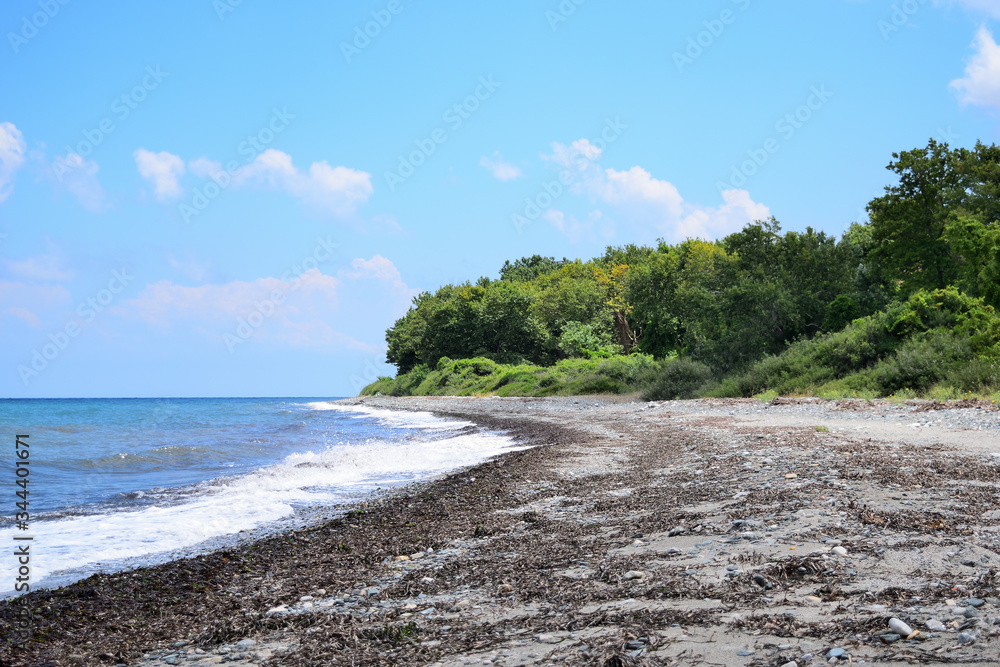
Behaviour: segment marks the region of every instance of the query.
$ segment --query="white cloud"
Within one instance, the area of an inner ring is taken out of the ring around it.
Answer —
[[[273,292],[277,291],[291,297],[283,310],[292,311],[302,308],[306,297],[319,297],[324,306],[335,307],[337,303],[337,290],[340,282],[337,278],[325,275],[316,268],[302,273],[297,283],[292,279],[262,278],[252,281],[233,281],[219,285],[209,284],[193,287],[178,285],[166,280],[147,285],[139,296],[124,303],[121,307],[158,328],[167,329],[179,318],[193,318],[208,324],[228,320],[235,320],[254,310],[257,303],[270,299]]]
[[[221,162],[211,160],[206,157],[201,157],[188,162],[188,167],[193,174],[200,178],[208,178],[224,170]]]
[[[26,146],[22,133],[10,122],[2,122],[0,126],[0,202],[4,201],[10,194],[12,190],[12,183],[14,175],[22,165],[24,161]]]
[[[494,152],[494,160],[484,156],[480,159],[480,166],[484,167],[490,171],[495,178],[501,181],[508,181],[523,177],[523,172],[519,168],[512,164],[503,160],[499,152]]]
[[[41,285],[17,281],[0,280],[0,315],[9,315],[33,327],[37,327],[44,320],[62,322],[72,306],[72,299],[68,290],[63,285]],[[38,315],[42,312],[44,317]]]
[[[64,156],[56,156],[55,161],[46,167],[46,176],[55,184],[58,189],[67,191],[76,198],[80,205],[87,210],[96,213],[103,212],[109,208],[104,191],[97,177],[99,167],[96,162],[87,159],[76,153],[69,153]]]
[[[959,4],[972,11],[984,13],[995,18],[1000,18],[1000,4],[995,0],[935,0],[935,4],[943,4],[947,1],[950,4]]]
[[[232,334],[240,321],[252,323],[252,338],[259,341],[267,340],[294,347],[342,347],[376,353],[383,349],[381,343],[360,342],[369,335],[356,336],[344,330],[368,323],[367,318],[358,318],[356,314],[368,308],[380,313],[401,314],[417,291],[406,286],[395,266],[386,258],[376,255],[370,259],[355,259],[335,275],[328,275],[316,268],[291,276],[195,286],[180,285],[167,280],[147,285],[138,296],[111,310],[121,315],[142,320],[164,333],[171,332],[175,327],[198,332],[215,341],[222,341],[227,333]]]
[[[158,199],[167,200],[179,197],[183,191],[178,179],[185,173],[184,161],[178,156],[165,151],[155,153],[139,147],[133,154],[139,173],[146,181],[152,185]]]
[[[668,240],[677,241],[690,237],[718,238],[739,230],[749,222],[770,217],[768,206],[754,202],[746,190],[728,190],[723,193],[723,203],[716,207],[698,205],[686,201],[673,183],[653,177],[645,168],[636,165],[627,170],[602,169],[598,161],[602,152],[584,139],[567,146],[553,143],[553,152],[542,157],[557,167],[569,172],[573,180],[569,191],[610,205],[616,219],[653,229]],[[548,211],[544,218],[573,241],[579,240],[581,236],[599,233],[605,238],[614,233],[614,225],[600,214],[596,219],[593,214],[586,223],[560,211]]]
[[[15,306],[8,308],[6,312],[12,315],[34,328],[41,326],[41,319],[33,312],[25,308]]]
[[[1000,109],[1000,49],[990,31],[985,27],[981,27],[975,41],[977,52],[966,66],[966,76],[952,81],[949,86],[958,96],[961,103]]]
[[[10,273],[26,279],[56,282],[63,282],[73,279],[73,273],[62,265],[62,259],[55,255],[40,255],[19,261],[11,260],[5,260],[6,268]]]
[[[767,220],[771,215],[768,206],[753,201],[747,190],[727,190],[722,193],[724,204],[715,208],[696,208],[683,217],[676,229],[675,238],[720,238],[740,230],[749,222],[757,220]]]
[[[273,149],[268,149],[259,155],[238,173],[234,180],[237,185],[263,185],[283,190],[324,212],[339,216],[349,215],[361,204],[367,201],[373,192],[370,173],[341,166],[332,167],[325,161],[312,163],[307,172],[295,167],[289,154]],[[198,168],[206,168],[208,164],[201,164]]]

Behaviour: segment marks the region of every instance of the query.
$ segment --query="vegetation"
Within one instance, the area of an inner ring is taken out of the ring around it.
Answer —
[[[408,313],[387,331],[388,361],[398,366],[397,378],[380,378],[361,393],[534,395],[641,392],[648,400],[702,396],[766,396],[784,394],[873,397],[990,395],[1000,388],[1000,176],[1000,147],[978,143],[974,149],[953,149],[932,139],[926,147],[894,155],[888,167],[899,179],[868,205],[870,223],[854,225],[839,239],[811,229],[783,233],[777,220],[758,221],[716,242],[690,239],[675,245],[609,247],[603,256],[586,261],[535,256],[504,263],[498,280],[486,278],[418,295]]]

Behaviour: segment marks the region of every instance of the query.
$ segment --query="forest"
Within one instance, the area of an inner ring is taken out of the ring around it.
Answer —
[[[674,245],[608,247],[602,256],[587,260],[533,256],[505,262],[496,278],[485,277],[418,295],[407,313],[386,332],[387,360],[399,369],[396,378],[382,377],[364,389],[362,394],[542,395],[640,392],[646,399],[794,395],[953,399],[971,395],[996,398],[1000,385],[1000,172],[1000,147],[979,142],[970,150],[931,140],[926,147],[894,154],[888,166],[894,183],[867,205],[868,222],[854,224],[839,238],[811,229],[783,232],[777,220],[757,221],[718,241],[690,239]]]

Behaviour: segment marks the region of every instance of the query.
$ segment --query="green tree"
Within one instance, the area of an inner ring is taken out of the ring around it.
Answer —
[[[894,154],[887,168],[898,175],[899,183],[885,188],[886,194],[871,201],[867,207],[871,221],[873,248],[872,255],[885,269],[889,276],[900,283],[906,295],[921,288],[942,289],[953,282],[958,273],[956,261],[944,236],[950,209],[960,206],[967,194],[964,187],[967,169],[960,168],[947,144],[931,139],[927,147]]]

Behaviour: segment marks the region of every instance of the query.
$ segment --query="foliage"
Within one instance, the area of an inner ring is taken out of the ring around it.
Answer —
[[[687,359],[676,359],[667,361],[648,371],[640,379],[640,383],[643,387],[643,400],[668,400],[693,398],[699,395],[707,386],[711,382],[712,376],[711,370],[703,364]]]
[[[750,396],[773,392],[841,396],[898,395],[904,392],[995,391],[1000,344],[1000,196],[1000,147],[978,143],[970,150],[930,141],[926,147],[894,154],[888,168],[896,180],[867,205],[871,222],[852,225],[840,239],[812,229],[784,232],[776,219],[757,221],[717,241],[689,239],[673,244],[609,246],[602,256],[586,261],[534,255],[503,263],[498,281],[487,277],[418,294],[408,312],[386,332],[387,360],[399,369],[396,379],[381,378],[368,389],[384,393],[503,392],[520,396],[593,391],[616,393],[643,390],[649,396]],[[617,369],[626,359],[648,359],[649,375],[641,380]]]

